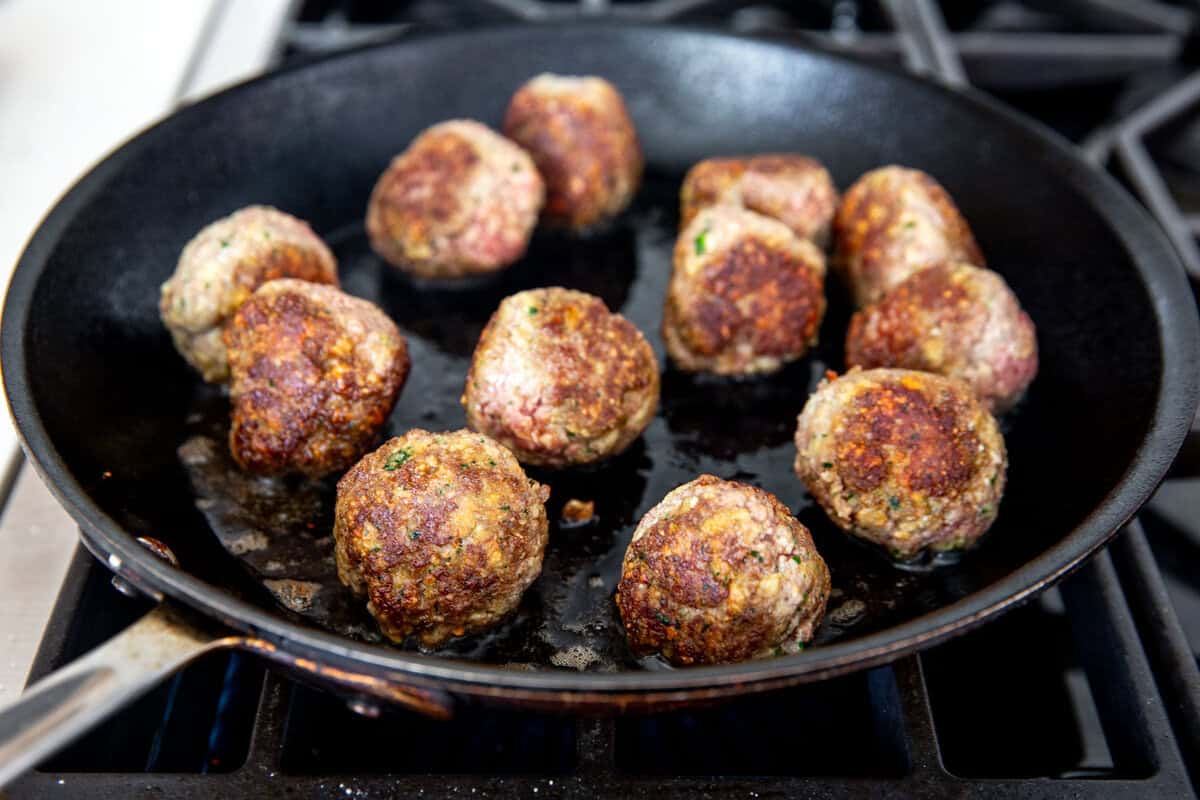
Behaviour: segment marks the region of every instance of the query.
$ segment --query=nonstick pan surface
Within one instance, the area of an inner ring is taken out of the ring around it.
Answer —
[[[795,46],[693,30],[590,25],[501,29],[413,37],[278,72],[183,110],[118,150],[71,190],[42,225],[19,264],[8,294],[2,333],[5,387],[30,458],[81,525],[87,544],[127,579],[280,647],[295,659],[452,691],[566,705],[706,696],[811,679],[888,660],[972,626],[1045,588],[1101,545],[1148,499],[1189,428],[1197,392],[1197,329],[1193,299],[1178,262],[1156,227],[1115,183],[1084,165],[1064,143],[989,101]],[[592,470],[533,473],[552,486],[551,519],[571,496],[596,501],[598,520],[573,529],[554,523],[544,572],[507,626],[430,655],[378,643],[371,621],[330,581],[327,558],[332,484],[247,482],[223,463],[220,446],[195,454],[224,434],[227,402],[186,367],[157,318],[157,294],[187,240],[208,222],[248,203],[269,203],[310,221],[338,255],[345,289],[382,305],[408,335],[414,368],[386,432],[462,427],[459,394],[474,341],[501,298],[523,288],[559,284],[594,292],[646,332],[663,366],[663,407],[644,437],[620,457]],[[1003,420],[1010,455],[1009,486],[992,533],[959,563],[929,571],[901,570],[832,528],[792,473],[794,418],[825,369],[839,369],[849,305],[832,280],[830,308],[816,352],[773,377],[741,382],[683,375],[666,361],[658,331],[675,230],[678,184],[687,167],[705,156],[768,151],[803,151],[825,162],[841,189],[875,165],[899,163],[927,170],[947,187],[972,225],[991,267],[1004,275],[1037,325],[1042,368],[1026,400]],[[384,167],[424,126],[466,116],[497,126],[512,90],[541,71],[600,74],[623,90],[648,161],[645,183],[633,207],[606,229],[584,236],[539,232],[527,257],[497,279],[454,285],[412,282],[381,263],[367,248],[361,225],[370,188]],[[754,483],[777,494],[811,530],[832,571],[835,593],[816,645],[798,655],[725,666],[674,670],[629,654],[611,602],[622,554],[639,517],[673,487],[705,472]],[[137,536],[160,538],[177,554],[182,568],[169,567],[135,542]]]

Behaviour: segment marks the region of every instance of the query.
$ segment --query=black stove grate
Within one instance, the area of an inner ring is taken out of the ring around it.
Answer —
[[[1136,557],[1146,543],[1136,528],[1061,586],[999,621],[917,657],[822,683],[738,699],[708,708],[595,720],[465,705],[451,722],[439,722],[392,709],[373,719],[353,712],[340,697],[272,674],[246,655],[217,655],[197,663],[9,788],[9,798],[123,798],[140,795],[185,798],[287,796],[559,797],[600,798],[736,796],[1082,798],[1196,797],[1180,748],[1195,755],[1198,743],[1185,709],[1200,704],[1194,661],[1188,649],[1169,651],[1160,630],[1177,625],[1168,604],[1151,601],[1165,590],[1151,559]],[[32,673],[35,680],[129,623],[147,607],[112,590],[107,571],[81,550],[67,576]],[[1138,633],[1153,637],[1148,657]],[[1136,591],[1132,611],[1122,586]]]

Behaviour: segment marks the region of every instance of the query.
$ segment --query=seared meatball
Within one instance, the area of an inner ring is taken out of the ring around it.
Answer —
[[[506,298],[487,324],[476,347],[462,396],[469,427],[493,437],[512,450],[522,463],[556,467],[593,462],[621,452],[639,436],[654,416],[659,398],[659,371],[653,351],[639,330],[620,314],[610,312],[601,299],[585,293],[557,287],[524,291]]]
[[[250,206],[206,226],[185,246],[173,275],[161,286],[160,313],[179,353],[210,382],[227,382],[229,375],[228,359],[222,333],[226,322],[246,299],[265,281],[287,277],[337,286],[338,281],[336,260],[328,248],[304,221],[268,206]]]
[[[417,429],[391,440],[359,461],[338,483],[334,536],[339,579],[358,595],[368,597],[368,609],[388,638],[399,643],[414,635],[425,647],[436,647],[452,637],[484,630],[496,624],[517,607],[522,594],[540,572],[549,531],[544,505],[550,490],[528,478],[510,452],[489,438],[466,430],[434,434]]]
[[[937,373],[965,380],[995,413],[1011,407],[1031,382],[1037,370],[1037,345],[1034,325],[1002,277],[992,271],[961,263],[939,265],[916,273],[890,291],[878,302],[853,315],[846,340],[846,362],[848,366],[875,367],[901,367]]]
[[[378,180],[370,197],[366,225],[373,250],[388,262],[419,277],[448,278],[496,272],[524,255],[544,198],[543,182],[527,153],[487,127],[472,120],[453,120],[432,126],[417,137],[405,152],[396,157]]]
[[[866,173],[844,195],[834,221],[836,244],[834,267],[842,272],[857,303],[863,305],[878,301],[885,293],[915,272],[939,263],[962,261],[979,266],[986,266],[972,233],[950,196],[932,177],[921,171],[890,165]]]
[[[542,74],[525,83],[512,97],[502,126],[505,134],[530,152],[546,184],[547,195],[543,217],[547,222],[578,229],[588,227],[618,214],[629,204],[638,187],[644,165],[636,131],[618,89],[602,78]]]
[[[731,375],[771,372],[802,356],[815,341],[825,309],[823,255],[811,242],[797,237],[781,222],[732,205],[719,205],[703,209],[679,235],[674,251],[673,270],[664,307],[662,331],[669,355],[681,369]]]
[[[638,653],[659,653],[677,665],[732,662],[775,654],[794,653],[811,639],[823,615],[830,590],[830,574],[808,531],[771,493],[744,484],[704,475],[668,493],[638,524],[624,559],[616,600],[631,647]]]
[[[795,471],[835,524],[860,538],[885,547],[897,559],[908,560],[927,548],[932,551],[960,550],[971,546],[994,523],[1004,488],[1007,463],[1005,445],[995,420],[963,381],[934,374],[900,369],[852,370],[844,376],[822,382],[808,400],[797,422]]]
[[[283,278],[263,284],[239,309],[224,331],[231,372],[232,422],[229,441],[233,458],[246,470],[262,474],[301,473],[316,477],[350,466],[374,443],[406,379],[410,364],[405,340],[391,320],[375,306],[332,287]]]
[[[799,154],[769,154],[747,157],[706,159],[693,166],[685,178],[681,192],[681,227],[686,227],[702,209],[720,203],[738,205],[783,222],[799,237],[809,239],[822,248],[828,245],[831,224],[838,200],[837,191],[827,170],[816,160]]]

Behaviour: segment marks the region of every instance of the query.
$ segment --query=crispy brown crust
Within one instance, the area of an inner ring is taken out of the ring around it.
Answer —
[[[657,406],[659,390],[658,367],[652,350],[639,330],[621,315],[610,312],[601,299],[585,293],[556,287],[522,292],[505,299],[484,330],[475,351],[462,398],[470,427],[493,437],[514,451],[523,463],[556,466],[591,462],[620,452],[631,443],[649,423]]]
[[[880,301],[857,312],[851,320],[846,339],[846,361],[848,366],[875,367],[901,367],[933,372],[966,380],[992,410],[999,411],[1011,406],[1031,382],[1037,370],[1037,343],[1033,324],[1003,280],[997,274],[965,264],[939,264],[914,274],[890,291]]]
[[[967,423],[972,415],[961,398],[949,393],[931,393],[928,386],[903,378],[901,383],[867,388],[855,396],[844,426],[835,439],[836,463],[846,485],[857,491],[870,492],[890,478],[906,489],[940,497],[950,495],[965,486],[973,475],[979,441]]]
[[[350,466],[373,442],[393,406],[408,373],[409,363],[405,340],[390,319],[374,306],[330,287],[288,279],[265,283],[240,309],[224,330],[231,368],[231,412],[230,449],[237,463],[248,471],[266,474],[296,472],[318,476]]]
[[[660,653],[675,664],[726,663],[771,654],[776,649],[792,651],[812,636],[824,610],[830,588],[829,573],[807,530],[773,495],[754,487],[704,475],[672,492],[641,520],[625,557],[616,599],[631,647],[638,653]]]
[[[389,263],[419,276],[444,278],[492,272],[510,264],[524,254],[543,199],[544,187],[528,154],[482,124],[469,120],[453,120],[430,127],[414,140],[407,150],[395,158],[378,180],[369,201],[366,226],[373,249]]]
[[[815,341],[825,310],[823,256],[809,243],[795,237],[784,226],[733,206],[719,206],[696,218],[681,234],[675,246],[672,275],[665,304],[662,330],[669,354],[682,369],[727,374],[745,374],[773,371],[804,354]],[[712,244],[697,245],[698,236]]]
[[[838,199],[837,191],[827,170],[817,160],[798,154],[765,154],[751,157],[716,158],[707,159],[693,166],[685,178],[681,191],[681,228],[686,227],[703,208],[719,203],[732,203],[783,222],[798,236],[809,239],[823,248],[827,243]]]
[[[527,478],[511,453],[487,437],[463,430],[445,433],[412,430],[367,455],[339,480],[334,533],[340,579],[355,592],[368,597],[368,608],[387,637],[399,643],[415,635],[425,647],[434,647],[453,637],[490,628],[515,609],[523,592],[539,573],[549,535],[544,504],[550,489]]]
[[[858,537],[886,547],[896,558],[909,559],[924,549],[943,550],[970,548],[994,522],[1003,492],[1007,462],[1004,443],[995,420],[964,382],[934,374],[900,369],[855,370],[822,383],[807,402],[797,424],[795,471],[834,523]]]
[[[529,151],[546,185],[546,201],[543,211],[544,221],[573,228],[585,228],[617,214],[629,204],[639,184],[643,167],[643,157],[634,126],[619,92],[608,82],[598,78],[569,79],[555,76],[552,81],[578,81],[579,91],[549,85],[544,75],[525,83],[512,97],[504,119],[503,133]]]
[[[668,313],[690,350],[702,356],[714,356],[735,341],[746,342],[756,354],[781,356],[804,351],[814,340],[825,307],[822,276],[807,263],[787,253],[772,249],[760,239],[750,238],[738,242],[707,270],[694,290],[704,298],[694,304],[687,315],[681,313],[679,303],[669,302]]]
[[[946,191],[930,176],[917,170],[888,166],[866,173],[844,195],[834,220],[836,247],[833,265],[843,273],[859,305],[865,305],[878,300],[889,290],[917,271],[945,261],[962,261],[982,267],[985,263],[971,230]]]

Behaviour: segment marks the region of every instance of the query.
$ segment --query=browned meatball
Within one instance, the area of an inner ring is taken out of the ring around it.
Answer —
[[[916,273],[884,295],[883,299],[853,315],[846,340],[846,362],[848,366],[875,367],[898,367],[933,372],[965,380],[994,413],[1010,408],[1029,385],[1037,371],[1037,345],[1034,325],[1002,277],[992,271],[962,264],[942,264]]]
[[[842,273],[857,303],[863,305],[878,301],[886,292],[917,271],[939,263],[963,261],[979,266],[986,266],[973,234],[949,195],[932,177],[920,171],[896,166],[887,166],[866,173],[844,195],[834,221],[836,244],[834,267]]]
[[[795,471],[835,524],[858,537],[885,547],[896,559],[910,559],[926,548],[932,551],[959,550],[969,547],[994,523],[1004,488],[1007,463],[1004,441],[995,420],[964,382],[934,374],[900,369],[852,370],[842,377],[822,382],[801,411],[795,436],[797,451]]]
[[[530,152],[546,184],[547,195],[543,217],[547,222],[578,229],[587,227],[617,215],[629,204],[638,187],[644,163],[636,131],[618,89],[602,78],[542,74],[525,83],[512,97],[502,126],[505,134]]]
[[[331,287],[288,278],[265,283],[239,309],[224,331],[231,371],[232,424],[229,439],[233,458],[246,470],[262,474],[301,473],[316,477],[350,466],[372,445],[393,407],[410,369],[406,343],[395,324],[376,306]]]
[[[544,184],[527,152],[480,123],[469,120],[453,120],[432,126],[415,139],[406,151],[395,158],[377,182],[369,202],[366,226],[372,247],[384,259],[403,270],[423,277],[448,278],[494,272],[519,259],[525,252],[544,198]]]
[[[825,309],[823,254],[809,241],[796,237],[785,224],[734,205],[719,205],[703,209],[681,233],[674,250],[673,270],[665,303],[662,331],[669,355],[681,369],[735,375],[770,372],[802,356],[815,341]]]
[[[339,578],[358,595],[368,597],[368,608],[387,637],[399,643],[414,635],[425,647],[435,647],[449,639],[490,628],[516,608],[522,594],[540,572],[549,531],[544,505],[550,490],[527,477],[511,453],[488,437],[467,431],[432,433],[417,429],[391,440],[359,461],[338,483],[334,533]]]
[[[227,382],[229,375],[228,359],[222,336],[225,323],[258,286],[270,280],[289,277],[337,286],[337,262],[327,246],[304,221],[268,206],[250,206],[206,226],[184,247],[174,273],[161,287],[160,313],[178,351],[210,382]]]
[[[712,158],[700,162],[692,167],[685,178],[681,192],[681,227],[686,227],[702,209],[721,203],[737,205],[778,220],[786,225],[799,237],[809,239],[822,249],[828,245],[831,224],[838,200],[837,191],[827,170],[816,160],[799,154],[769,154],[748,157]]]
[[[830,574],[808,531],[771,493],[743,484],[704,475],[668,493],[638,524],[624,559],[616,600],[631,647],[638,653],[659,653],[677,665],[732,662],[775,654],[794,653],[811,639],[823,615],[830,590]]]
[[[556,287],[521,292],[505,299],[486,325],[475,351],[462,396],[469,427],[493,437],[512,450],[523,463],[555,467],[594,462],[625,450],[642,432],[654,416],[659,398],[659,373],[653,351],[639,330],[619,314],[610,312],[601,299],[582,292]]]

